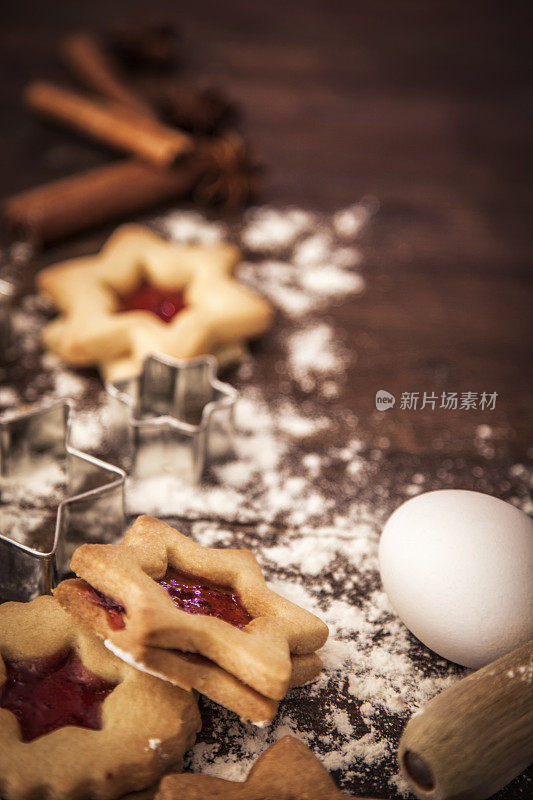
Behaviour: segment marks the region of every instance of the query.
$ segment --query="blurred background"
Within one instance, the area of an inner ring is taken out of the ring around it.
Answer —
[[[242,0],[181,2],[35,2],[7,0],[3,5],[0,47],[2,190],[3,196],[110,160],[105,149],[32,117],[22,108],[21,91],[29,81],[42,78],[66,82],[57,49],[61,35],[78,28],[104,34],[121,23],[168,22],[181,31],[182,72],[219,83],[242,107],[246,135],[257,158],[264,166],[260,197],[262,202],[332,211],[369,196],[379,199],[380,209],[364,236],[367,289],[365,295],[335,311],[350,343],[358,352],[357,375],[350,381],[361,414],[373,435],[389,438],[399,449],[416,452],[468,450],[476,425],[491,422],[496,451],[503,456],[525,458],[531,423],[531,204],[530,155],[533,101],[529,3],[510,4],[379,0],[247,3]],[[457,412],[450,429],[450,416],[424,411],[375,413],[374,392],[385,388],[399,397],[403,391],[445,390],[498,392],[498,404],[491,416]],[[50,262],[87,244],[50,249],[43,259]]]
[[[86,2],[3,0],[0,30],[0,146],[2,198],[118,160],[116,151],[32,114],[24,107],[23,92],[29,83],[44,80],[81,90],[66,68],[60,48],[66,33],[84,31],[113,46],[136,39],[139,46],[162,42],[174,81],[216,87],[240,109],[239,126],[260,169],[255,203],[274,212],[278,225],[289,207],[313,213],[291,243],[309,243],[317,229],[330,242],[325,256],[349,249],[334,225],[340,209],[376,211],[355,238],[357,263],[339,265],[365,291],[330,293],[305,319],[282,306],[283,274],[316,268],[323,291],[329,263],[299,263],[288,246],[262,250],[249,245],[255,211],[210,207],[207,217],[243,247],[243,280],[253,282],[275,257],[281,274],[274,326],[253,345],[253,358],[227,377],[247,397],[248,419],[241,442],[259,458],[236,466],[244,482],[233,491],[230,472],[209,474],[205,496],[194,486],[187,497],[173,493],[174,507],[157,509],[157,515],[179,519],[180,530],[201,535],[204,514],[210,531],[221,525],[220,542],[268,552],[266,575],[309,586],[318,610],[335,597],[328,624],[343,628],[337,608],[347,608],[345,637],[353,647],[353,675],[368,667],[369,694],[353,695],[345,672],[330,672],[327,688],[315,694],[307,686],[286,703],[282,722],[320,737],[320,747],[341,760],[332,768],[346,790],[385,797],[404,797],[394,782],[396,745],[416,688],[439,685],[462,670],[433,656],[413,638],[397,636],[392,614],[383,606],[375,546],[384,520],[401,502],[423,490],[457,488],[488,492],[532,513],[532,317],[531,269],[533,245],[531,152],[533,109],[531,2],[492,3],[481,0],[271,0],[261,3],[244,0],[92,0]],[[46,265],[98,249],[118,222],[112,221],[29,252],[15,250],[13,232],[1,231],[0,278],[20,251],[15,281],[27,328],[21,331],[19,355],[0,371],[0,386],[10,384],[12,402],[32,402],[49,389],[63,395],[82,383],[77,402],[97,407],[103,386],[96,370],[65,370],[39,348],[39,331],[44,321],[33,283],[34,273]],[[234,741],[218,705],[204,703],[201,742],[223,749]],[[494,394],[494,408],[440,409],[441,394]],[[373,659],[375,646],[391,649],[392,662],[383,668],[394,702],[385,714],[380,705],[381,677]],[[531,769],[498,795],[498,800],[531,799]],[[125,217],[154,223],[154,215],[197,205],[189,197]],[[261,524],[219,506],[223,490],[258,515]],[[436,396],[436,407],[401,408],[403,393]],[[371,728],[359,713],[360,699],[377,697]],[[317,537],[301,548],[295,527],[318,526]],[[322,551],[326,570],[319,561],[306,573],[299,555]],[[377,410],[375,394],[383,390],[396,396],[394,408]],[[308,335],[303,360],[305,384],[297,369],[301,333]],[[89,424],[83,447],[104,448]],[[281,546],[294,534],[295,559]],[[137,80],[136,65],[124,63],[129,81]],[[336,551],[354,533],[354,550]],[[339,731],[331,723],[331,708],[340,712]],[[327,369],[311,375],[320,355]],[[363,735],[369,749],[352,750]],[[359,758],[362,776],[350,772]],[[384,749],[371,759],[378,740]],[[212,505],[201,506],[213,489]],[[348,717],[352,725],[338,735]]]

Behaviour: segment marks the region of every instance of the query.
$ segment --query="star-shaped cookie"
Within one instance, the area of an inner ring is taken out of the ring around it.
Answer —
[[[81,579],[70,579],[62,582],[56,593],[59,600],[77,621],[93,630],[106,641],[106,646],[115,654],[136,668],[188,690],[193,689],[234,712],[246,723],[250,722],[261,727],[271,723],[278,709],[278,702],[259,693],[203,655],[182,652],[175,650],[143,645],[124,631],[119,648],[111,639],[115,633],[104,610],[82,601],[87,587]],[[316,653],[291,656],[291,672],[289,688],[301,686],[317,678],[322,668],[322,661]]]
[[[202,723],[194,695],[132,668],[106,650],[100,639],[74,621],[51,596],[42,596],[28,603],[8,602],[0,605],[0,795],[7,800],[46,798],[57,800],[77,800],[81,797],[113,798],[150,786],[171,767],[180,764],[184,752],[192,746]]]
[[[307,747],[294,737],[285,736],[265,751],[255,762],[245,782],[235,782],[198,774],[169,775],[162,780],[155,800],[219,800],[315,800],[344,800],[354,796],[343,793],[337,789],[333,780],[320,762]]]
[[[269,327],[272,307],[265,300],[237,281],[232,275],[240,256],[238,248],[228,243],[209,245],[186,245],[168,242],[149,229],[138,225],[124,225],[117,229],[99,253],[66,261],[47,268],[37,275],[38,287],[56,306],[61,315],[44,329],[43,338],[46,347],[71,364],[83,366],[99,364],[105,378],[111,380],[134,376],[139,372],[144,358],[151,353],[161,353],[177,358],[185,358],[212,353],[222,358],[242,347],[243,340],[260,335]]]
[[[319,618],[267,588],[259,565],[249,550],[205,548],[161,521],[147,516],[141,516],[134,522],[121,545],[82,545],[73,555],[71,567],[86,583],[85,595],[78,583],[67,581],[57,587],[54,594],[65,608],[106,638],[106,645],[122,658],[126,652],[135,659],[140,652],[146,660],[146,652],[132,649],[132,642],[184,655],[195,654],[201,655],[267,698],[278,700],[284,696],[290,683],[293,667],[290,656],[314,653],[327,640],[328,628]],[[178,671],[177,665],[171,679],[188,690],[194,685],[184,668]],[[110,621],[105,626],[101,618],[104,612]]]

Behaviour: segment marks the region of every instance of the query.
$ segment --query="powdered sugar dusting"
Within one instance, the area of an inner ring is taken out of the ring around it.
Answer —
[[[327,527],[308,527],[285,531],[281,540],[267,526],[255,539],[254,550],[268,579],[270,588],[320,616],[328,625],[331,637],[320,653],[325,667],[317,681],[291,692],[283,703],[271,727],[259,733],[238,725],[232,715],[204,700],[211,724],[208,740],[196,746],[190,757],[190,768],[229,779],[242,780],[256,757],[269,745],[287,733],[297,736],[319,756],[327,768],[336,772],[344,786],[362,786],[378,770],[396,789],[399,781],[395,765],[395,745],[399,731],[411,712],[422,707],[431,697],[454,682],[463,670],[435,657],[421,660],[416,657],[416,643],[394,614],[379,584],[377,554],[379,525],[370,509],[354,507],[349,518]],[[191,528],[191,535],[206,547],[228,542],[229,532],[214,523],[197,522]],[[361,584],[372,587],[364,600],[360,594]],[[234,532],[234,544],[241,535]]]
[[[245,216],[245,224],[242,236],[242,242],[248,249],[269,252],[289,247],[306,231],[311,229],[315,223],[316,217],[313,213],[300,209],[295,208],[283,210],[268,207],[249,209]]]
[[[284,217],[270,208],[257,209],[251,221],[242,234],[243,240],[250,248],[254,257],[252,262],[244,262],[239,269],[239,277],[264,294],[287,315],[296,318],[327,307],[330,303],[337,303],[345,296],[362,293],[365,285],[363,277],[356,269],[361,261],[361,254],[356,246],[348,247],[339,244],[332,220],[327,218],[318,219],[313,215],[297,215],[294,222],[290,212]]]
[[[338,376],[346,362],[347,356],[341,350],[335,339],[333,328],[325,322],[321,322],[313,326],[306,327],[293,333],[288,339],[287,346],[288,361],[293,376],[304,390],[311,391],[315,388],[318,381],[322,381],[325,376]]]
[[[244,389],[236,410],[236,429],[233,441],[233,457],[211,467],[210,478],[200,487],[190,487],[173,474],[159,475],[149,480],[128,478],[127,506],[129,513],[160,513],[163,508],[167,515],[223,519],[230,522],[282,521],[296,525],[321,516],[332,502],[308,484],[300,459],[295,462],[294,453],[313,437],[331,426],[332,422],[326,417],[306,416],[288,399],[269,407],[256,389],[249,387]],[[158,459],[158,450],[154,449],[154,459]]]
[[[249,548],[256,554],[271,588],[318,615],[330,626],[330,638],[321,653],[325,669],[314,683],[292,690],[281,704],[273,725],[259,729],[242,725],[235,715],[202,697],[203,726],[185,768],[234,780],[243,780],[256,758],[268,745],[289,733],[301,739],[318,755],[346,792],[399,798],[408,792],[397,772],[396,749],[404,722],[436,693],[455,681],[464,671],[435,656],[412,637],[395,616],[380,586],[377,558],[378,535],[387,516],[408,496],[433,488],[458,487],[490,491],[531,513],[533,474],[527,463],[508,464],[497,461],[497,429],[480,424],[473,444],[479,458],[474,466],[454,457],[439,461],[390,452],[385,436],[367,446],[354,413],[342,405],[344,373],[357,367],[357,354],[344,341],[331,309],[348,301],[355,302],[365,286],[365,264],[357,238],[377,205],[371,199],[328,216],[297,209],[255,208],[246,213],[242,227],[207,219],[197,212],[175,211],[155,221],[154,226],[176,241],[211,243],[227,239],[236,241],[245,253],[238,277],[271,300],[277,312],[273,328],[258,344],[258,355],[228,376],[242,394],[237,406],[233,453],[214,460],[201,486],[191,487],[170,474],[144,480],[129,478],[125,491],[129,514],[150,513],[165,517],[204,546]],[[40,330],[51,315],[46,302],[30,296],[16,314],[17,360],[6,371],[0,393],[2,410],[22,403],[68,395],[74,399],[73,445],[113,461],[113,418],[96,375],[69,369],[39,347]],[[276,379],[265,373],[261,347],[275,355],[266,360]],[[532,681],[531,669],[515,676],[517,680]]]
[[[200,212],[179,210],[155,220],[154,225],[172,240],[185,244],[194,244],[198,243],[210,245],[215,244],[226,238],[227,232],[226,226],[221,223],[208,221]]]

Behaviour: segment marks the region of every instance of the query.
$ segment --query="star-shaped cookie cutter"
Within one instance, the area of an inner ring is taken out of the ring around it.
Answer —
[[[12,297],[14,292],[14,288],[12,284],[0,278],[0,363],[6,360],[12,337],[11,330]]]
[[[293,736],[287,735],[276,742],[259,756],[244,782],[234,782],[207,775],[186,773],[166,776],[161,783],[154,800],[177,800],[182,797],[191,800],[260,800],[267,798],[313,800],[345,800],[349,798],[356,800],[371,800],[371,798],[357,798],[339,791],[325,768],[311,751],[300,741]]]
[[[113,415],[118,424],[118,444],[123,459],[121,463],[132,476],[142,478],[165,474],[174,474],[189,483],[199,483],[208,462],[224,456],[230,447],[235,405],[239,394],[232,386],[217,379],[217,362],[214,356],[204,356],[183,360],[153,353],[144,361],[141,373],[138,377],[105,384],[108,394],[120,412]]]
[[[123,489],[125,480],[125,471],[71,447],[69,443],[71,404],[67,399],[33,408],[5,415],[0,421],[0,595],[3,600],[27,601],[40,594],[47,594],[68,571],[72,553],[81,544],[87,542],[112,543],[122,536],[125,522]],[[40,482],[39,494],[48,495],[59,474],[63,475],[60,502],[47,508],[38,503],[32,507],[31,486]],[[6,485],[8,498],[11,494],[11,511],[6,513]],[[32,516],[40,525],[37,532],[31,522]],[[11,522],[6,524],[6,515],[11,513]]]

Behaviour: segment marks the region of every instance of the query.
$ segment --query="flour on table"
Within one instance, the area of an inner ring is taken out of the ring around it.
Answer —
[[[161,217],[154,221],[154,225],[172,240],[185,244],[192,243],[199,243],[208,245],[215,244],[226,238],[227,234],[226,227],[221,223],[209,221],[201,214],[195,211],[184,211],[180,210]]]
[[[265,208],[256,210],[242,233],[242,239],[252,252],[255,258],[240,265],[237,276],[270,299],[273,304],[289,317],[297,319],[316,311],[326,309],[328,304],[341,302],[342,298],[363,292],[365,285],[364,279],[357,269],[361,261],[361,253],[357,247],[340,245],[331,218],[318,219],[315,215],[306,215],[294,210],[284,215],[272,209]]]
[[[185,484],[172,474],[139,480],[128,478],[127,505],[128,513],[158,513],[164,508],[166,514],[202,518],[210,517],[231,522],[247,523],[265,521],[281,521],[294,525],[322,516],[332,500],[312,486],[306,478],[308,471],[293,453],[307,447],[313,437],[331,426],[331,420],[324,416],[305,415],[288,399],[268,405],[254,387],[245,387],[237,404],[232,456],[221,463],[212,465],[208,479],[199,487]]]
[[[351,238],[355,237],[367,223],[369,219],[379,209],[379,201],[374,197],[366,197],[359,203],[335,213],[333,217],[333,226],[338,235],[342,237]]]
[[[45,454],[39,457],[34,454],[29,454],[17,457],[16,471],[0,476],[0,533],[8,538],[41,551],[50,551],[53,542],[57,509],[60,503],[64,499],[66,488],[66,466],[64,461]]]
[[[165,518],[206,547],[247,547],[256,555],[271,588],[318,615],[329,625],[330,637],[321,654],[325,667],[316,682],[290,691],[271,726],[260,729],[244,726],[233,714],[202,697],[204,727],[186,761],[186,769],[241,781],[264,749],[286,734],[295,735],[313,750],[345,790],[357,794],[401,797],[407,790],[397,773],[396,748],[404,722],[465,672],[431,653],[411,636],[390,607],[379,580],[377,549],[379,534],[388,515],[410,495],[435,488],[461,487],[496,493],[532,514],[533,473],[526,463],[503,468],[494,456],[496,431],[483,424],[474,433],[479,462],[472,468],[457,458],[443,458],[437,467],[414,454],[407,462],[389,450],[384,436],[370,450],[361,439],[355,414],[341,405],[344,372],[357,364],[357,355],[342,339],[342,333],[327,313],[334,306],[356,298],[365,289],[364,262],[357,238],[377,204],[371,199],[328,216],[300,209],[250,208],[241,227],[207,219],[196,212],[173,211],[153,223],[174,241],[210,243],[230,239],[244,250],[238,278],[270,299],[277,313],[274,327],[258,344],[280,354],[273,386],[260,374],[261,358],[243,364],[231,379],[240,391],[232,453],[212,463],[201,486],[191,486],[168,474],[145,480],[127,479],[126,502],[129,514],[150,513]],[[39,347],[40,332],[51,313],[44,300],[28,297],[14,317],[19,361],[3,373],[0,396],[2,410],[24,403],[67,395],[73,399],[72,445],[111,460],[113,419],[97,376],[72,370]]]
[[[290,373],[305,391],[312,391],[318,383],[323,381],[326,376],[339,376],[348,359],[347,355],[336,341],[333,328],[325,322],[320,322],[314,325],[310,325],[297,330],[288,337],[287,346],[287,354]]]
[[[15,406],[18,400],[18,395],[15,389],[9,386],[5,386],[0,388],[0,407],[8,407]]]
[[[242,234],[242,241],[245,247],[253,251],[271,252],[290,247],[305,232],[312,229],[316,222],[316,216],[312,213],[301,209],[293,208],[282,210],[269,207],[252,208],[246,212],[244,228]]]
[[[85,383],[82,378],[78,377],[73,371],[63,370],[57,370],[54,375],[54,391],[59,397],[72,398],[72,399],[78,397],[84,393],[86,388]]]
[[[395,615],[379,585],[377,550],[380,526],[371,508],[353,507],[349,516],[328,527],[306,527],[285,531],[281,539],[271,530],[263,528],[260,537],[255,530],[245,535],[215,523],[197,522],[191,526],[191,536],[203,546],[250,546],[259,561],[271,589],[320,616],[330,628],[330,638],[320,653],[325,667],[316,682],[291,691],[280,707],[273,724],[260,732],[239,724],[234,715],[203,698],[202,702],[209,712],[210,729],[202,731],[199,741],[188,758],[188,768],[232,780],[243,780],[256,758],[268,746],[286,734],[294,735],[312,749],[330,771],[335,771],[341,785],[352,786],[372,778],[377,771],[401,794],[406,788],[397,776],[395,752],[399,731],[412,712],[422,707],[439,691],[452,684],[464,670],[433,656],[430,672],[428,662],[411,657],[416,642]],[[363,583],[372,587],[364,599],[360,597],[358,586]],[[396,730],[391,725],[391,719],[396,719]]]

